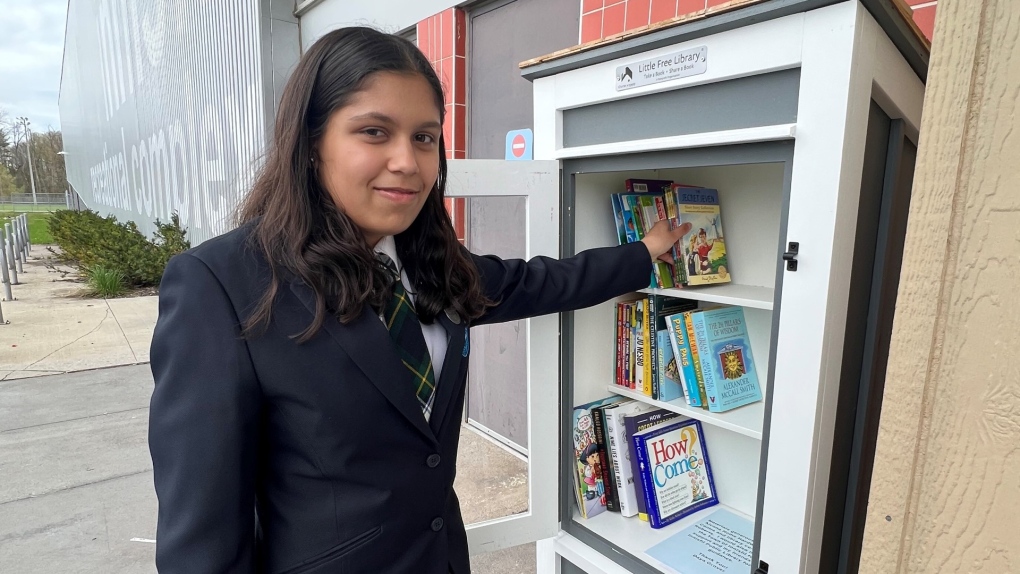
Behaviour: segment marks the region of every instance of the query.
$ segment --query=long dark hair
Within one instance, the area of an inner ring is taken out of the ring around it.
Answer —
[[[270,285],[245,323],[245,334],[251,336],[268,326],[282,276],[295,276],[315,291],[316,306],[313,322],[296,337],[300,343],[311,338],[332,315],[347,323],[358,317],[367,305],[379,310],[391,294],[391,276],[377,261],[361,231],[334,201],[320,182],[312,163],[314,146],[322,136],[332,113],[347,104],[372,74],[386,71],[421,75],[433,89],[441,121],[446,117],[442,84],[425,56],[410,41],[369,28],[354,27],[335,30],[322,37],[305,53],[288,80],[277,111],[274,135],[265,162],[238,213],[238,224],[255,221],[252,239],[271,267]],[[421,323],[432,323],[438,314],[449,308],[468,320],[479,317],[491,303],[483,293],[478,271],[458,241],[444,203],[447,168],[444,139],[439,136],[439,176],[422,209],[408,229],[395,237],[397,251],[414,286],[416,311]]]

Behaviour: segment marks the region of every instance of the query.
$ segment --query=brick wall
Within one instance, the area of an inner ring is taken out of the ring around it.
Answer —
[[[466,15],[462,9],[452,8],[419,22],[417,26],[417,38],[418,46],[432,64],[444,85],[446,118],[444,122],[444,138],[447,159],[466,159],[466,93],[467,89],[466,66]],[[465,199],[446,199],[446,206],[451,215],[458,237],[463,244],[466,234]]]
[[[730,0],[581,0],[581,8],[582,12],[580,42],[585,43],[603,39],[620,33],[711,8],[725,3]],[[935,9],[938,0],[906,0],[914,9],[914,20],[925,35],[931,40],[934,25]]]

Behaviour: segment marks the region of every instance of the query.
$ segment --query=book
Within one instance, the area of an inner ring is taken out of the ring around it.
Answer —
[[[693,316],[701,311],[692,311],[684,314],[684,322],[687,335],[687,341],[691,349],[691,358],[695,374],[694,386],[698,393],[700,404],[703,408],[708,408],[707,398],[699,350],[692,321]]]
[[[659,190],[645,193],[621,193],[613,194],[611,198],[613,211],[619,240],[629,243],[640,241],[656,222],[662,219],[666,219],[666,210],[663,204],[663,192]],[[678,286],[674,283],[675,266],[661,260],[657,260],[653,263],[649,286],[653,288],[670,288]]]
[[[640,476],[637,458],[632,439],[637,432],[682,417],[677,413],[664,409],[659,408],[649,411],[624,417],[624,431],[625,441],[630,452],[630,462],[632,476],[636,477]],[[642,481],[634,480],[635,495],[638,515],[640,519],[647,522],[648,517]]]
[[[693,315],[692,319],[709,411],[722,412],[762,400],[762,395],[742,307],[737,306],[702,311]]]
[[[623,517],[636,516],[637,510],[635,480],[630,463],[631,451],[626,442],[624,420],[626,416],[653,410],[655,406],[639,401],[629,401],[614,405],[609,408],[605,409],[605,419],[611,462],[615,475],[616,485],[620,503],[620,511]]]
[[[586,519],[606,511],[604,483],[605,477],[598,455],[598,450],[591,413],[591,408],[619,402],[624,398],[617,396],[613,396],[574,407],[573,412],[572,437],[576,470],[574,474],[575,496],[581,515]]]
[[[662,192],[670,188],[674,182],[670,180],[630,178],[625,181],[625,187],[628,192],[633,193]]]
[[[600,468],[603,469],[603,485],[605,494],[606,510],[619,512],[619,498],[614,485],[615,477],[610,461],[607,445],[606,435],[604,431],[604,410],[606,406],[601,405],[592,407],[591,413],[599,459]]]
[[[661,398],[662,369],[659,365],[658,361],[660,357],[658,332],[667,329],[667,317],[685,310],[697,309],[697,301],[654,294],[646,297],[649,310],[649,317],[648,328],[653,330],[648,332],[649,342],[649,348],[646,357],[650,358],[652,398],[658,400],[669,400]]]
[[[687,330],[685,317],[686,313],[672,314],[666,318],[668,327],[667,331],[671,347],[683,387],[682,391],[688,406],[702,406],[698,391],[696,374],[691,349],[687,335]]]
[[[614,214],[614,218],[617,230],[619,245],[623,245],[628,242],[627,235],[626,225],[623,218],[623,206],[618,194],[613,194],[611,198]]]
[[[680,223],[690,222],[693,229],[681,239],[682,256],[686,270],[686,285],[694,286],[730,282],[730,276],[718,194],[717,190],[705,188],[697,188],[674,185],[672,190],[674,194]]]
[[[670,401],[684,398],[688,405],[690,404],[680,371],[670,340],[670,335],[667,329],[662,329],[656,333],[657,344],[656,348],[657,360],[656,367],[658,374],[657,380],[658,386],[658,394],[657,399],[663,401]]]
[[[675,570],[687,574],[746,574],[751,571],[753,547],[753,522],[723,508],[708,512],[694,523],[645,551],[648,555]]]
[[[661,528],[697,511],[718,504],[707,447],[700,421],[694,420],[685,420],[660,425],[635,433],[632,439],[639,466],[639,477],[643,484],[644,494],[650,525],[654,528]]]
[[[635,308],[633,313],[634,365],[634,375],[633,379],[634,383],[631,387],[640,392],[644,393],[645,373],[645,342],[644,333],[647,315],[646,308],[647,299],[640,299],[635,302]]]

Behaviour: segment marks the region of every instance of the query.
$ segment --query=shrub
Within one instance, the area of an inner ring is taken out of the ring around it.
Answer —
[[[87,280],[90,287],[91,295],[106,298],[112,298],[121,295],[125,289],[124,276],[121,271],[98,266],[89,270],[87,276]]]
[[[102,217],[90,210],[83,211],[63,210],[53,214],[49,226],[54,241],[60,248],[62,261],[77,266],[80,272],[89,277],[89,270],[100,268],[121,273],[125,286],[134,287],[153,286],[158,285],[167,262],[175,254],[190,248],[190,242],[186,238],[186,230],[181,227],[178,213],[172,213],[170,222],[162,223],[157,219],[154,240],[150,240],[141,233],[134,222],[118,222],[114,216]]]

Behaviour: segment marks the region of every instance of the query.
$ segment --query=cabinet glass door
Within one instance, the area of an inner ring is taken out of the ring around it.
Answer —
[[[557,530],[557,454],[559,366],[558,316],[550,315],[509,323],[472,327],[468,385],[455,487],[467,527],[470,550],[473,555],[515,546],[554,536]],[[559,257],[559,163],[554,161],[449,160],[446,192],[451,213],[460,238],[474,254],[527,259],[537,256]]]

